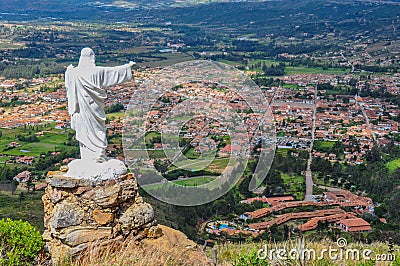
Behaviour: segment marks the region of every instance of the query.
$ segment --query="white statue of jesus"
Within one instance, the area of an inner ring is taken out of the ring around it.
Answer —
[[[95,65],[95,55],[92,49],[88,48],[84,48],[81,52],[79,63],[77,67],[69,65],[65,74],[65,85],[67,90],[68,106],[68,111],[71,116],[71,128],[76,131],[76,138],[80,144],[81,161],[70,163],[67,175],[74,177],[91,178],[86,175],[93,175],[93,173],[83,172],[75,167],[95,167],[99,169],[105,167],[104,163],[108,162],[105,152],[107,146],[106,129],[105,125],[106,117],[104,109],[104,101],[107,97],[105,87],[125,82],[132,79],[132,72],[131,68],[134,62],[129,63],[121,66],[111,67],[100,67]],[[85,174],[86,177],[80,176]]]

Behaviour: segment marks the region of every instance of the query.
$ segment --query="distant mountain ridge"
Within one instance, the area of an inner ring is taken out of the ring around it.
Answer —
[[[220,3],[234,3],[257,2],[286,2],[290,5],[291,1],[281,0],[188,0],[184,1],[180,0],[13,0],[9,1],[5,0],[0,0],[0,13],[14,12],[18,11],[19,12],[23,11],[28,12],[36,11],[65,12],[80,10],[90,10],[93,8],[111,8],[134,9],[161,8],[166,8],[187,6],[191,6],[199,4]],[[384,3],[382,2],[393,3],[399,3],[400,0],[341,0],[332,2],[344,3],[359,2]],[[304,0],[300,1],[296,1],[299,3],[308,2],[314,2],[311,0]]]
[[[153,8],[157,7],[162,8],[166,8],[180,6],[187,6],[206,3],[225,2],[258,2],[263,0],[189,0],[185,1],[173,0],[14,0],[10,1],[4,0],[0,0],[0,12],[31,11],[39,10],[42,11],[60,11],[63,9],[68,12],[69,10],[63,8],[83,9],[87,9],[91,7],[110,8],[114,7],[117,8],[133,9],[148,8]]]
[[[267,19],[280,13],[279,17],[284,16],[290,10],[298,10],[299,13],[304,12],[311,14],[318,13],[320,8],[329,8],[335,6],[347,7],[345,9],[354,9],[355,6],[364,8],[358,9],[362,14],[364,10],[368,10],[379,16],[380,15],[375,13],[376,7],[389,6],[390,18],[400,5],[400,0],[303,0],[188,0],[184,1],[180,0],[0,0],[0,20],[6,21],[58,20],[83,20],[108,21],[123,21],[140,20],[146,17],[176,19],[187,16],[185,12],[191,13],[193,19],[202,18],[195,16],[199,15],[197,9],[202,10],[209,9],[214,12],[218,9],[223,14],[228,10],[236,9],[236,15],[242,12],[245,17],[252,16],[253,11],[261,11],[270,13],[264,17]],[[339,10],[332,10],[332,16]],[[201,11],[206,17],[209,12],[205,12]],[[340,18],[343,14],[340,13],[336,15]],[[174,13],[180,13],[177,18]],[[342,8],[341,11],[348,12]],[[272,12],[273,9],[278,12]]]

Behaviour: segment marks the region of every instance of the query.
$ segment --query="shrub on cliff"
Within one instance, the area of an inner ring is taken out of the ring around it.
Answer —
[[[37,257],[39,252],[43,247],[43,240],[39,231],[27,222],[20,221],[15,221],[9,219],[5,220],[0,220],[0,265],[8,265],[19,266],[32,265]]]

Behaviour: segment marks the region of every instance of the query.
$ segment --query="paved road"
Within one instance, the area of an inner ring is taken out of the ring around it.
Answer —
[[[366,124],[371,133],[375,143],[378,143],[375,135],[373,131],[368,117],[366,113],[365,109],[361,104],[361,103],[357,101],[358,104],[361,110],[366,121]]]
[[[341,55],[342,57],[345,61],[349,62],[348,63],[351,67],[352,68],[351,73],[354,73],[355,72],[355,68],[354,64],[347,59],[342,53]]]
[[[314,182],[313,181],[311,168],[312,158],[312,152],[315,138],[316,118],[316,112],[317,92],[317,85],[315,88],[314,100],[313,111],[313,121],[312,130],[311,132],[312,138],[309,150],[309,158],[307,163],[306,176],[306,191],[304,201],[312,201],[313,191]]]
[[[273,100],[276,92],[276,89],[272,97],[270,104],[272,106],[276,106],[289,105],[300,108],[313,108],[313,117],[312,136],[312,140],[310,145],[309,154],[309,158],[307,163],[306,178],[305,180],[306,184],[306,192],[305,196],[304,201],[312,201],[313,191],[313,186],[314,186],[311,169],[310,168],[312,160],[312,154],[311,154],[313,147],[315,136],[315,130],[316,114],[317,92],[317,85],[315,88],[314,98],[314,102],[312,103],[291,102],[275,101]],[[281,89],[281,86],[279,86],[279,89]]]

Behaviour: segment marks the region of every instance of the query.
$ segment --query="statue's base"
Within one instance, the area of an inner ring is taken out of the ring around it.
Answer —
[[[104,162],[99,163],[93,160],[88,160],[76,159],[69,163],[68,166],[69,169],[65,176],[80,179],[84,179],[96,181],[117,180],[122,176],[127,173],[127,169],[124,164],[124,163],[119,160],[115,159],[110,159]]]
[[[47,180],[48,186],[43,197],[45,215],[44,220],[45,229],[44,236],[46,250],[50,254],[53,264],[57,264],[67,257],[72,257],[84,251],[90,243],[96,243],[104,245],[129,238],[137,239],[146,238],[152,238],[160,236],[161,232],[154,219],[154,213],[152,207],[139,196],[137,184],[132,174],[128,174],[118,177],[118,182],[114,180],[106,181],[97,181],[89,179],[76,179],[65,176],[65,172],[49,172]]]

